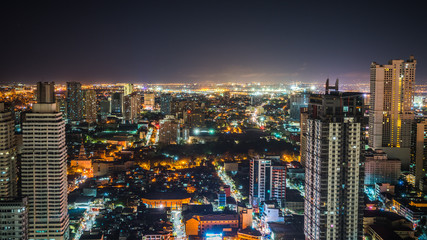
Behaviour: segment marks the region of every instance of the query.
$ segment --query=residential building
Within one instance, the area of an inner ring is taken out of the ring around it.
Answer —
[[[292,93],[290,96],[290,101],[289,99],[290,104],[290,108],[289,113],[290,119],[294,121],[300,121],[301,108],[305,108],[308,106],[308,102],[310,95],[310,93],[306,92],[295,92],[297,93]]]
[[[12,117],[12,112],[5,110],[4,103],[0,103],[0,197],[11,197],[17,195],[17,178],[18,180],[17,171],[17,153],[15,135],[15,123]]]
[[[310,97],[308,109],[307,132],[307,152],[305,186],[304,232],[307,240],[322,239],[352,239],[356,240],[362,238],[363,198],[363,171],[361,159],[361,151],[362,147],[361,138],[362,120],[364,113],[363,94],[352,92],[338,92],[338,79],[335,86],[330,86],[327,80],[325,95],[317,94]]]
[[[155,106],[155,94],[153,93],[145,93],[144,96],[144,108],[148,110],[153,110]]]
[[[126,84],[124,86],[124,96],[126,96],[132,94],[134,91],[134,85],[130,83]]]
[[[22,194],[28,197],[28,201],[29,211],[28,215],[29,223],[29,239],[47,239],[64,240],[69,239],[69,224],[67,200],[67,165],[66,161],[67,153],[65,138],[65,123],[60,112],[57,111],[55,103],[39,101],[38,103],[33,105],[32,112],[26,113],[23,123],[23,142],[21,164]],[[48,99],[43,97],[39,99]]]
[[[254,158],[250,160],[250,203],[254,206],[258,206],[261,202],[271,200],[276,200],[279,204],[284,203],[286,188],[286,170],[284,166],[276,166],[272,165],[272,160],[266,159]]]
[[[167,115],[171,114],[172,102],[172,95],[170,94],[162,94],[160,98],[160,103],[161,113],[165,115]]]
[[[93,89],[88,89],[84,91],[84,103],[85,109],[84,107],[85,115],[84,113],[86,121],[87,122],[91,123],[96,122],[97,116],[97,98],[96,91]]]
[[[81,83],[79,82],[67,82],[67,117],[69,121],[81,121],[83,118],[83,111],[84,107],[83,98],[83,92],[81,88]],[[45,86],[45,84],[42,85]]]
[[[414,122],[412,131],[411,148],[411,155],[410,172],[413,177],[412,185],[421,190],[424,189],[425,182],[424,180],[427,176],[427,171],[426,173],[427,165],[427,119],[426,118],[422,119],[418,119]]]
[[[407,156],[401,158],[403,170],[409,170],[409,150],[411,146],[411,129],[414,118],[414,113],[413,104],[414,96],[415,74],[417,62],[413,55],[407,60],[392,60],[386,65],[381,65],[375,62],[371,63],[370,86],[370,102],[369,125],[369,147],[376,149],[380,148],[388,153],[390,157],[397,157],[398,154]],[[394,148],[402,148],[400,149],[392,149]]]
[[[175,120],[174,116],[170,115],[167,115],[165,119],[160,120],[159,133],[159,140],[158,142],[162,144],[177,144],[179,135],[180,124]]]
[[[110,111],[111,115],[114,115],[118,117],[122,117],[123,116],[124,102],[123,93],[118,92],[111,94],[110,107]]]
[[[364,153],[365,162],[364,173],[365,171],[364,182],[365,185],[374,185],[377,183],[386,183],[397,184],[399,178],[401,173],[401,161],[398,159],[389,159],[384,151],[380,150],[371,150]]]
[[[12,240],[24,239],[22,240],[28,239],[28,201],[26,197],[0,197],[0,239],[14,239]]]

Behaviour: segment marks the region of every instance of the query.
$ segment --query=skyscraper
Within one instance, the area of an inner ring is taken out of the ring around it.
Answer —
[[[81,83],[77,82],[67,82],[67,112],[68,112],[67,116],[69,121],[81,121],[83,118],[83,106],[84,108],[83,99],[83,92],[81,88]]]
[[[153,110],[155,106],[155,94],[153,93],[145,93],[144,96],[144,108],[149,110]]]
[[[167,115],[171,114],[172,102],[172,98],[171,94],[162,94],[160,98],[160,102],[161,112],[162,114]]]
[[[92,123],[96,121],[97,115],[97,100],[96,91],[93,89],[86,89],[84,93],[84,103],[85,109],[84,107],[85,113],[85,118],[87,122]]]
[[[0,197],[7,197],[16,196],[17,192],[17,175],[16,154],[15,131],[15,126],[14,121],[12,118],[12,113],[6,110],[5,112],[4,103],[0,103]]]
[[[325,95],[311,95],[308,108],[307,131],[306,135],[307,149],[305,187],[305,195],[304,228],[306,239],[362,239],[363,203],[363,170],[361,166],[361,123],[363,115],[363,95],[358,93],[338,92],[338,84],[334,87],[327,87]],[[336,90],[329,92],[331,88]]]
[[[423,119],[418,119],[413,123],[413,127],[411,145],[411,155],[410,172],[413,178],[412,184],[418,189],[423,190],[427,171],[427,119],[425,118]]]
[[[284,166],[276,166],[272,165],[272,160],[266,159],[254,158],[250,160],[250,203],[254,206],[258,206],[262,201],[275,200],[280,204],[282,204],[285,198],[286,186],[286,171]]]
[[[126,96],[132,94],[134,90],[134,85],[129,83],[130,84],[125,84],[124,87],[124,96]]]
[[[414,119],[414,114],[413,107],[416,61],[412,55],[408,61],[401,60],[393,60],[389,61],[388,65],[381,65],[374,62],[371,64],[370,85],[370,99],[369,134],[369,146],[373,148],[409,148],[411,141],[411,125]]]
[[[28,222],[27,198],[25,198],[18,196],[17,177],[17,155],[15,136],[15,125],[11,112],[5,110],[4,103],[0,103],[0,239],[27,239],[28,227],[27,220]]]
[[[175,119],[173,115],[167,115],[164,119],[160,120],[159,133],[159,140],[158,142],[162,144],[176,144],[178,141],[180,125]]]
[[[69,239],[69,221],[67,207],[67,166],[66,159],[67,153],[65,139],[65,123],[62,117],[62,114],[57,111],[55,103],[46,103],[42,102],[33,105],[32,112],[26,114],[23,124],[23,142],[21,166],[22,190],[23,195],[28,196],[29,210],[29,239],[54,239],[56,240]],[[52,94],[48,92],[45,94]]]
[[[290,95],[290,119],[294,121],[300,121],[300,118],[301,108],[306,108],[308,105],[308,101],[310,94],[307,92],[298,92]]]
[[[124,106],[124,102],[123,93],[122,93],[117,92],[112,94],[110,104],[111,104],[110,108],[111,112],[111,115],[113,115],[121,117],[125,114],[123,114]]]

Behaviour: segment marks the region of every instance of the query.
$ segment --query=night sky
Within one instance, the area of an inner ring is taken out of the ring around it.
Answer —
[[[427,84],[427,15],[420,1],[401,1],[398,5],[392,1],[346,1],[325,4],[321,1],[218,1],[209,0],[189,1],[158,1],[57,1],[15,1],[14,5],[0,3],[0,83],[15,82],[34,83],[38,81],[55,81],[61,83],[68,81],[80,81],[84,83],[111,83],[122,82],[145,83],[194,82],[263,82],[290,83],[298,81],[307,82],[324,82],[325,78],[337,78],[346,83],[369,82],[369,66],[372,61],[385,64],[391,59],[407,59],[412,53],[418,61],[416,82]]]

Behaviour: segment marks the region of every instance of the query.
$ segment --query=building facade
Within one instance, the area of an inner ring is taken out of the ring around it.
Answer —
[[[290,119],[294,121],[300,121],[300,118],[301,108],[306,108],[308,105],[308,101],[310,94],[311,93],[305,92],[298,92],[290,95]]]
[[[83,96],[83,92],[81,88],[81,83],[79,82],[67,82],[67,117],[69,121],[80,121],[83,119],[84,109]]]
[[[96,91],[93,89],[86,89],[84,93],[84,103],[85,109],[84,107],[85,117],[85,121],[91,123],[96,122],[97,116],[97,98]]]
[[[276,166],[272,165],[272,160],[266,159],[254,158],[250,160],[250,193],[250,203],[254,206],[259,206],[260,202],[271,200],[275,200],[281,205],[285,198],[286,188],[286,170],[284,166]]]
[[[373,151],[369,151],[364,154],[365,161],[364,172],[365,170],[364,177],[365,178],[364,183],[366,185],[374,185],[377,183],[386,183],[397,184],[399,178],[401,173],[401,161],[398,159],[389,159],[386,153],[381,150],[375,150]]]
[[[161,94],[160,101],[161,113],[165,115],[167,115],[171,114],[172,106],[172,95],[170,94],[163,94],[162,96]]]
[[[0,197],[0,239],[7,239],[20,240],[24,240],[28,239],[28,202],[26,197]]]
[[[410,172],[413,178],[413,182],[412,183],[415,187],[420,189],[420,190],[424,189],[425,182],[425,178],[427,178],[426,172],[427,166],[427,119],[419,119],[414,122],[413,126],[411,144],[411,155]]]
[[[28,211],[29,239],[53,239],[58,240],[69,239],[69,224],[67,200],[67,153],[65,139],[65,123],[60,112],[56,112],[56,103],[48,103],[40,102],[33,105],[32,112],[26,114],[23,124],[23,142],[21,166],[22,190],[22,194],[28,197],[29,213]]]
[[[324,239],[362,239],[363,207],[363,169],[361,163],[361,123],[363,115],[363,95],[358,93],[346,93],[338,92],[338,84],[334,87],[327,87],[326,95],[311,95],[308,109],[307,132],[307,149],[305,191],[304,232],[307,240]],[[334,88],[336,91],[329,92],[329,88]]]
[[[370,77],[370,101],[369,130],[369,146],[375,149],[387,147],[392,148],[409,148],[411,141],[411,125],[414,119],[414,113],[413,108],[416,62],[412,55],[409,60],[392,60],[386,65],[381,65],[374,62],[371,64]]]
[[[177,144],[180,134],[179,129],[180,131],[180,124],[176,121],[172,115],[167,115],[164,119],[160,120],[159,133],[159,140],[158,142],[162,144]]]
[[[12,113],[8,111],[5,111],[4,103],[0,103],[0,197],[9,197],[17,195],[17,163],[15,135],[15,127],[14,120],[12,117]]]

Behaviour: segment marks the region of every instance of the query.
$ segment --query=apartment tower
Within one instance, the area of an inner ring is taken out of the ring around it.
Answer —
[[[304,228],[305,235],[307,240],[362,239],[363,209],[363,170],[361,164],[361,151],[362,147],[361,140],[361,123],[363,116],[363,95],[359,93],[347,92],[338,92],[338,79],[335,87],[330,87],[327,82],[326,94],[322,95],[312,95],[309,100],[306,139],[306,147],[307,151],[306,160]],[[330,92],[330,88],[335,90]]]
[[[65,123],[60,112],[57,111],[54,99],[43,101],[43,99],[48,99],[42,97],[38,103],[33,105],[32,112],[26,113],[23,123],[23,142],[21,166],[22,188],[22,194],[28,197],[29,211],[28,215],[29,229],[29,239],[53,239],[58,240],[69,239],[69,221],[67,207],[67,176],[65,132]],[[53,90],[50,88],[40,94],[51,95]]]
[[[413,103],[414,97],[415,74],[417,62],[412,55],[408,60],[392,60],[386,65],[381,65],[375,62],[371,63],[370,78],[370,103],[369,126],[369,147],[376,149],[381,148],[393,157],[401,158],[403,170],[407,170],[409,166],[409,153],[411,145],[411,130],[414,119]]]

